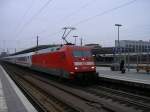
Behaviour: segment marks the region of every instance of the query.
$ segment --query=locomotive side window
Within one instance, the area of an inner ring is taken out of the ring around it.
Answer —
[[[91,57],[91,52],[90,51],[86,51],[76,50],[77,51],[73,51],[74,58],[75,57]]]

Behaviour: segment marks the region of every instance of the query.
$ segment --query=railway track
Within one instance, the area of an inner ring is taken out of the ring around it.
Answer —
[[[5,70],[6,69],[8,73],[15,82],[27,96],[32,103],[37,109],[40,112],[76,112],[78,111],[65,104],[49,94],[44,91],[36,85],[31,82],[26,78],[19,75],[21,75],[24,73],[21,71],[16,72],[16,70],[11,70],[13,69],[9,66],[5,66]]]
[[[105,97],[107,99],[119,102],[122,104],[126,105],[127,106],[131,106],[138,110],[144,111],[145,112],[149,112],[150,110],[150,98],[148,97],[136,95],[129,93],[121,91],[108,88],[100,86],[94,86],[96,87],[92,87],[84,89],[87,92],[95,95],[99,97]]]
[[[80,88],[81,89],[87,92],[87,93],[94,94],[96,96],[101,97],[99,98],[104,98],[108,100],[112,100],[114,102],[119,102],[121,104],[125,105],[129,107],[133,107],[136,109],[134,110],[148,112],[150,111],[150,98],[142,96],[136,95],[129,93],[125,92],[112,89],[104,87],[98,85],[94,87]],[[54,85],[56,87],[61,89],[62,88],[61,85],[56,84],[51,82],[52,83],[49,83],[50,82],[44,79],[42,79],[38,76],[33,77],[43,81],[48,82],[48,83]],[[69,88],[67,88],[67,90],[65,88],[65,92],[66,91],[71,90],[71,92],[69,91],[71,94],[75,94],[76,95],[81,94],[78,96],[81,96],[82,92],[78,92],[77,94],[76,90]],[[84,94],[82,97],[83,98]]]
[[[72,108],[76,111],[85,112],[100,112],[98,111],[107,112],[119,112],[118,109],[119,108],[120,110],[120,107],[116,106],[115,107],[111,105],[111,106],[104,104],[106,105],[99,104],[99,102],[94,101],[95,99],[91,97],[87,96],[91,99],[85,98],[82,96],[72,93],[67,90],[63,87],[59,85],[59,87],[55,83],[55,87],[54,84],[53,82],[53,84],[51,83],[52,86],[49,85],[51,84],[47,82],[42,79],[38,80],[40,79],[35,78],[35,75],[28,73],[23,72],[25,71],[20,70],[14,71],[14,68],[10,68],[9,71],[12,71],[16,73],[12,73],[20,77],[19,75],[23,76],[23,79],[30,83],[32,84],[30,85],[38,86],[38,88],[42,89],[44,91],[49,95],[51,95],[61,102],[62,102]],[[23,82],[22,79],[21,82]],[[40,78],[39,76],[38,78]],[[66,110],[64,111],[66,112]],[[124,112],[126,112],[125,110]]]
[[[9,71],[13,71],[14,72],[10,74],[16,74],[12,77],[14,77],[17,79],[16,77],[20,78],[20,74],[22,76],[21,80],[19,79],[21,83],[25,84],[25,82],[27,83],[28,87],[32,87],[30,86],[36,87],[36,89],[40,91],[45,92],[45,94],[43,97],[43,100],[45,95],[45,100],[50,98],[59,103],[59,105],[64,105],[62,106],[58,106],[57,103],[47,103],[47,105],[49,104],[52,109],[53,107],[56,112],[61,111],[65,111],[71,112],[75,111],[92,112],[97,112],[101,111],[108,112],[136,112],[140,111],[139,112],[143,111],[148,112],[150,107],[148,104],[150,101],[148,98],[147,101],[142,97],[137,96],[133,98],[133,95],[127,93],[121,92],[107,88],[101,87],[102,86],[89,87],[77,89],[60,84],[57,83],[51,80],[48,80],[35,74],[24,71],[21,69],[17,69],[14,67],[10,66],[6,68],[8,69],[9,67]],[[64,107],[60,109],[55,109],[58,107]],[[56,90],[53,93],[52,90]],[[44,107],[44,109],[47,108],[48,107]],[[39,104],[41,101],[40,99]],[[39,92],[34,92],[37,93]],[[50,110],[45,110],[48,111]]]

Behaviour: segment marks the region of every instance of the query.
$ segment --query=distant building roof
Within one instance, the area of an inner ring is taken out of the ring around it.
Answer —
[[[91,43],[93,44],[85,44],[85,46],[99,46],[101,45],[97,44]]]
[[[113,51],[114,47],[102,47],[100,48],[93,48],[92,50],[92,54],[113,54]]]
[[[90,44],[85,44],[85,46],[88,46],[94,48],[100,48],[102,47],[98,44],[92,44],[94,43]]]

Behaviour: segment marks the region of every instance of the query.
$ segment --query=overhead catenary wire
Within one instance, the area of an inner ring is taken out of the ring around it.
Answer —
[[[42,11],[48,6],[51,1],[52,3],[52,0],[48,0],[35,14],[25,23],[24,24],[23,26],[19,31],[17,36],[23,31],[25,27],[31,23]]]
[[[68,15],[65,17],[64,17],[63,21],[66,21],[68,19],[81,11],[94,3],[94,0],[90,0],[90,1],[83,5],[78,9],[72,12]],[[95,1],[96,1],[97,0],[95,0]]]
[[[95,15],[88,18],[82,20],[76,23],[71,25],[72,26],[74,26],[81,25],[81,24],[96,18],[104,15],[117,10],[124,7],[134,3],[138,0],[133,0],[131,1],[130,1],[115,7],[104,11]]]
[[[58,22],[59,23],[61,24],[62,23],[69,19],[71,17],[82,11],[82,10],[87,8],[89,6],[94,3],[94,0],[90,0],[89,2],[86,2],[86,4],[84,4],[79,8],[78,9],[73,11],[73,12],[70,13]],[[39,34],[45,33],[47,30],[47,28],[45,28],[45,29],[38,33]],[[97,0],[95,0],[95,1],[96,1]]]
[[[72,26],[77,26],[82,24],[83,23],[87,22],[96,18],[104,15],[112,12],[124,7],[134,3],[138,0],[132,0],[130,1],[125,3],[118,6],[112,8],[104,11],[95,15],[80,21],[71,25]],[[62,31],[60,31],[53,33],[49,34],[49,36],[52,36],[57,34],[61,32]]]
[[[30,2],[31,6],[30,4],[28,8],[27,6],[27,9],[21,18],[20,22],[18,22],[18,23],[15,29],[16,29],[16,34],[19,34],[17,33],[19,29],[19,28],[22,24],[23,22],[24,24],[24,20],[28,14],[31,10],[33,6],[34,2],[34,0],[31,0],[31,4]]]

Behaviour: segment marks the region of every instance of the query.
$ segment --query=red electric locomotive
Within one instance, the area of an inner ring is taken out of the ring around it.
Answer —
[[[89,47],[78,46],[70,45],[65,45],[61,47],[57,47],[46,49],[39,51],[32,55],[32,68],[38,70],[45,72],[62,77],[69,79],[82,78],[92,78],[97,76],[96,74],[96,70],[91,52]]]
[[[64,46],[60,46],[43,49],[35,52],[31,52],[29,53],[16,55],[5,57],[4,60],[8,61],[8,62],[22,66],[29,67],[29,68],[44,72],[64,78],[69,79],[84,79],[82,80],[89,79],[93,79],[97,78],[96,68],[94,64],[93,58],[91,53],[91,49],[88,47],[83,46],[67,45],[62,45]]]

